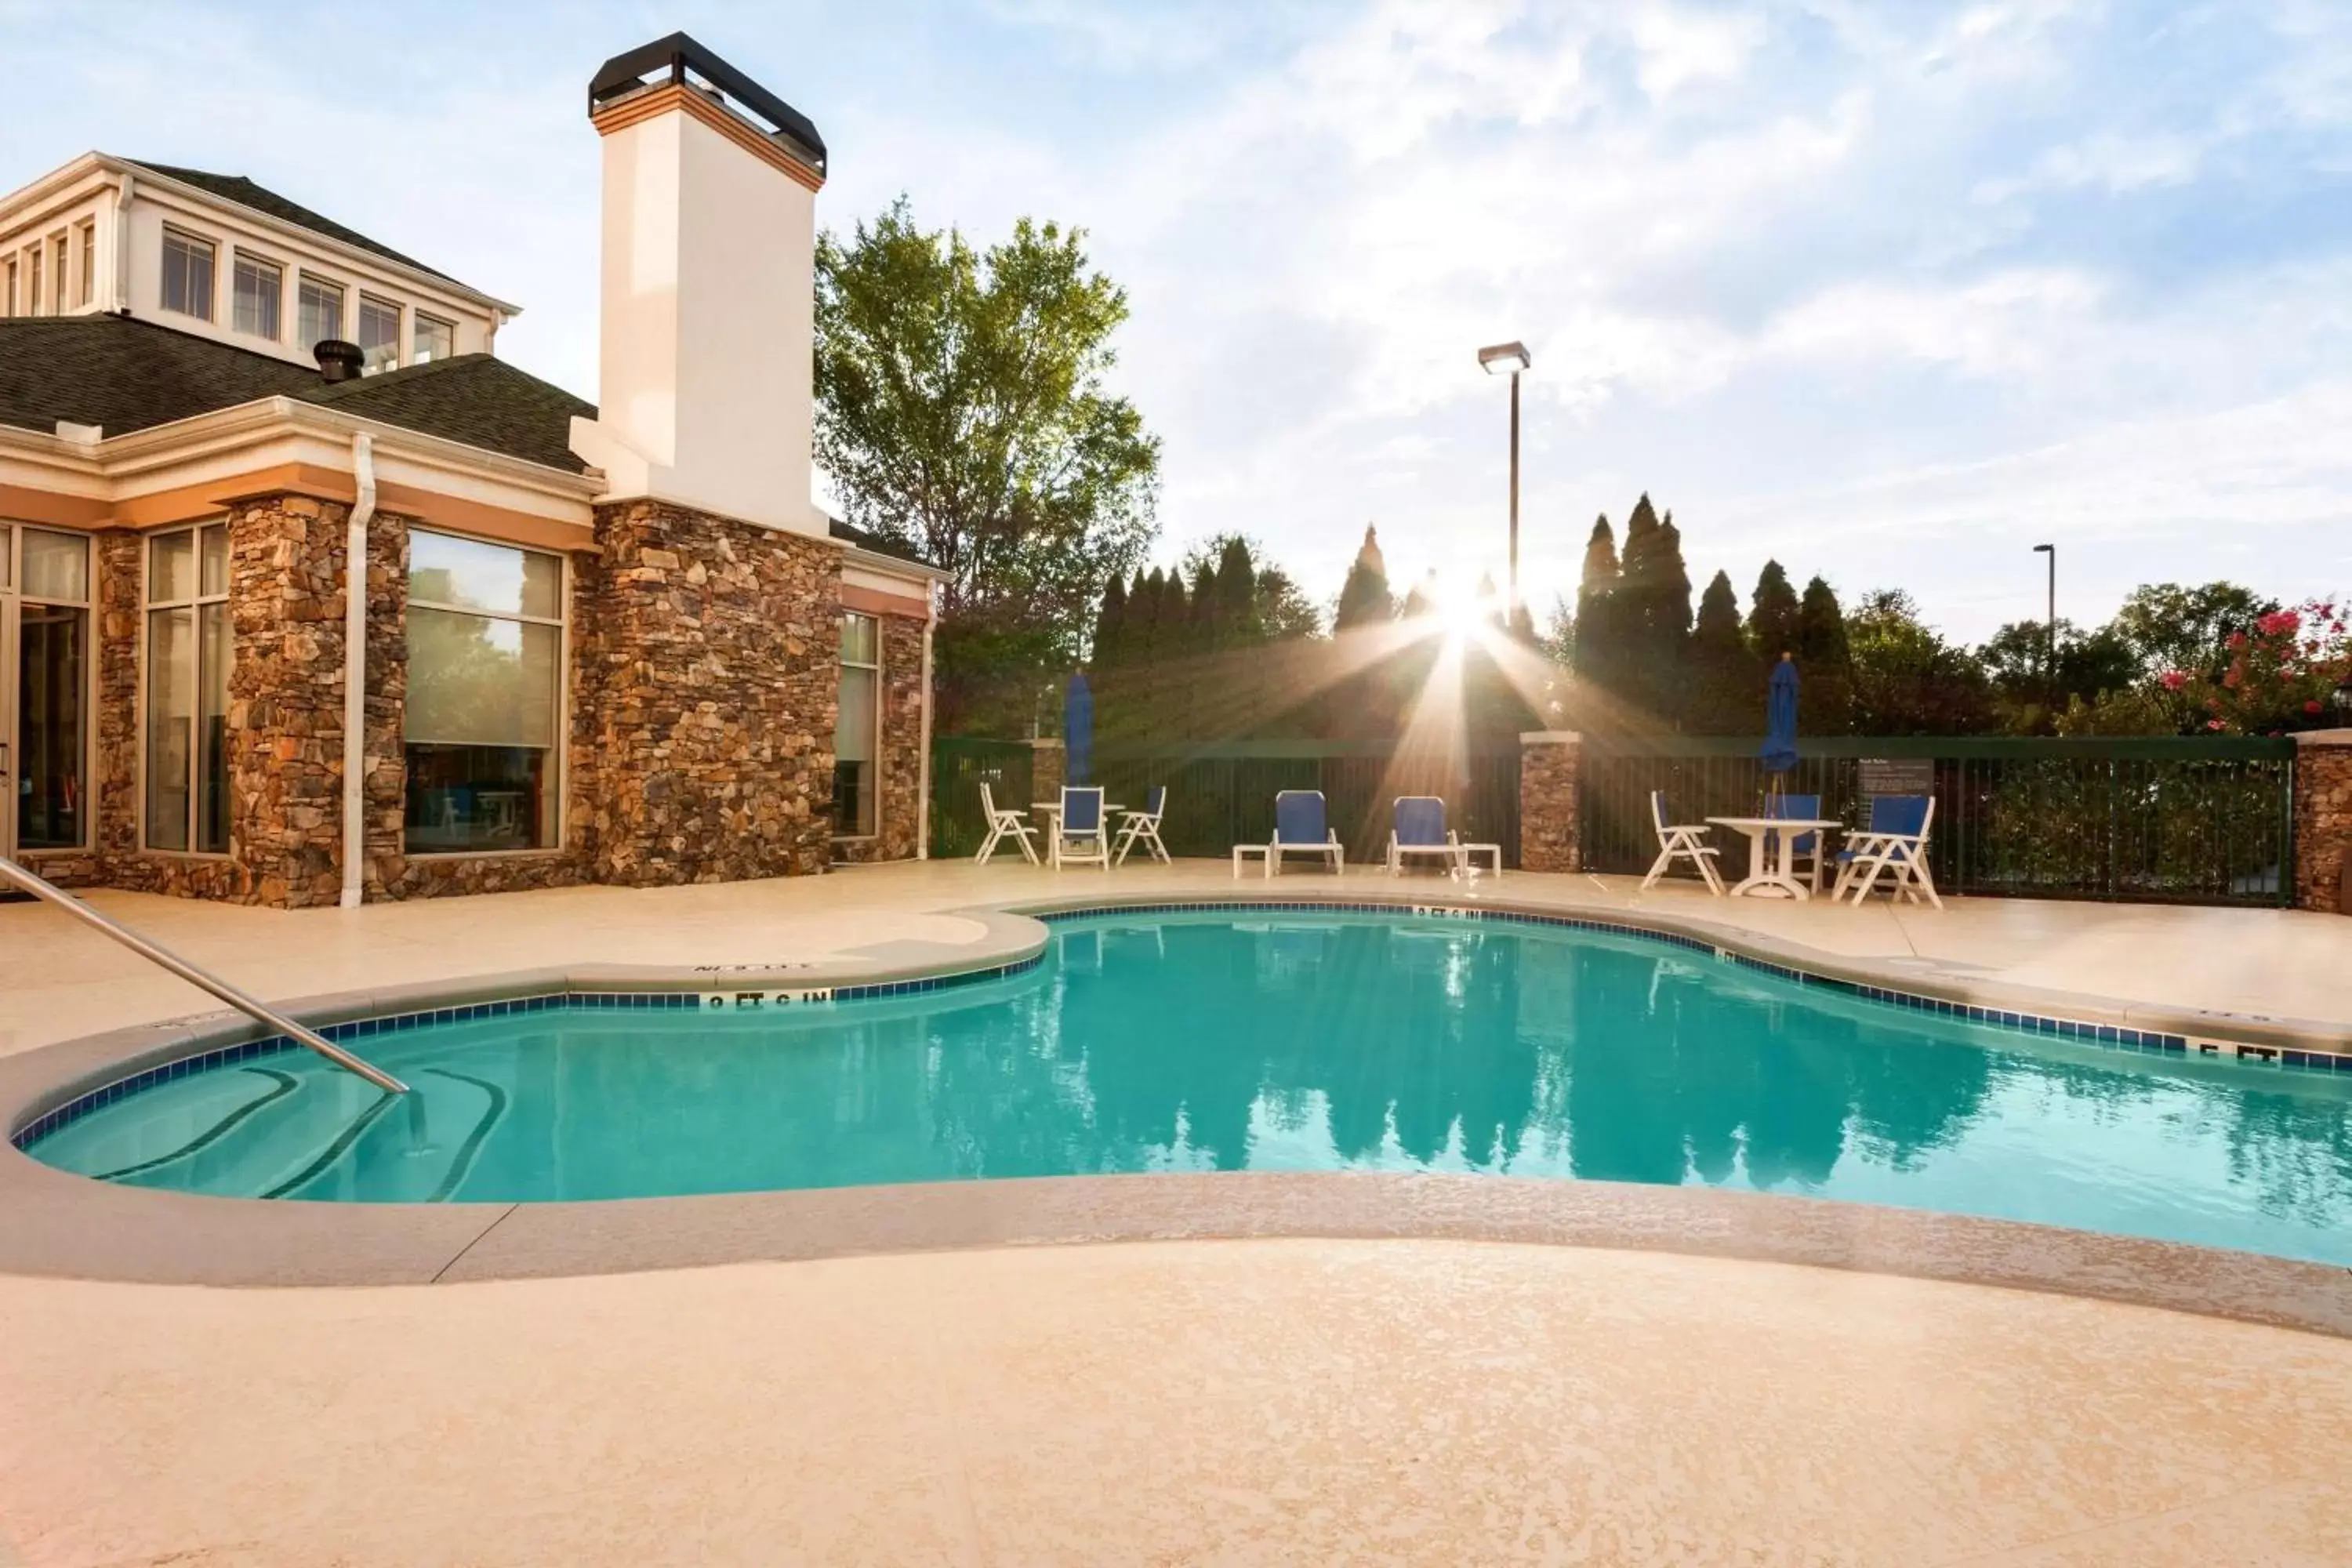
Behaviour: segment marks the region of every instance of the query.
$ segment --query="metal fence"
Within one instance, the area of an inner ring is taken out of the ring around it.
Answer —
[[[2270,738],[2089,739],[1821,737],[1799,742],[1800,764],[1784,781],[1788,793],[1820,795],[1823,816],[1858,826],[1866,820],[1865,760],[1923,764],[1937,803],[1929,850],[1930,868],[1944,891],[1989,895],[2279,906],[2293,902],[2293,740]],[[1587,734],[1580,760],[1580,834],[1583,865],[1598,872],[1643,872],[1658,852],[1649,814],[1649,791],[1664,789],[1673,821],[1757,813],[1766,784],[1753,741],[1681,738],[1613,743]]]
[[[1263,741],[1157,745],[1107,743],[1095,749],[1089,782],[1104,784],[1109,802],[1139,809],[1154,784],[1169,790],[1161,837],[1173,856],[1223,857],[1237,843],[1265,843],[1272,837],[1274,796],[1281,789],[1316,789],[1326,795],[1328,816],[1351,862],[1379,859],[1385,848],[1394,795],[1436,794],[1448,801],[1448,824],[1467,842],[1500,844],[1507,867],[1518,865],[1518,754],[1516,749],[1445,757],[1404,753],[1381,743]],[[1030,749],[1026,743],[959,739],[935,742],[932,855],[938,858],[972,854],[984,835],[976,784],[986,777],[999,805],[1030,805]]]

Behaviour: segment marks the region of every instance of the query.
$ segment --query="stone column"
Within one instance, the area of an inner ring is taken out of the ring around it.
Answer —
[[[1519,782],[1519,867],[1527,871],[1571,872],[1580,868],[1579,813],[1580,733],[1541,730],[1520,734],[1522,752]]]
[[[1066,780],[1066,744],[1060,738],[1039,738],[1029,742],[1032,751],[1032,784],[1027,800],[1007,804],[1025,808],[1031,802],[1057,800]]]
[[[2342,901],[2346,860],[2352,852],[2352,728],[2299,733],[2294,772],[2294,816],[2296,908],[2352,915],[2352,908]]]

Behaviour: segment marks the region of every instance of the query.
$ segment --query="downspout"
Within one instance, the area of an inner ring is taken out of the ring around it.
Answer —
[[[110,313],[128,313],[130,300],[128,226],[130,205],[132,198],[134,176],[129,169],[121,172],[109,235],[108,266],[110,295],[109,309]]]
[[[357,491],[347,524],[343,738],[342,883],[340,903],[342,908],[358,908],[363,900],[365,870],[366,647],[368,626],[368,533],[377,499],[371,436],[356,433],[352,438],[352,462]]]
[[[937,618],[937,584],[926,586],[927,613],[923,636],[921,667],[921,698],[919,752],[919,800],[917,859],[927,860],[931,786],[931,750],[934,700],[933,683],[933,631]]]

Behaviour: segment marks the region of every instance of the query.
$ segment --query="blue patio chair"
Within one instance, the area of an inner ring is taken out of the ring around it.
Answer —
[[[1439,858],[1450,879],[1464,874],[1464,859],[1457,834],[1447,828],[1445,802],[1435,796],[1396,797],[1392,803],[1392,826],[1387,845],[1386,868],[1389,876],[1401,876],[1407,858]]]
[[[1065,864],[1100,864],[1107,872],[1111,865],[1108,832],[1104,811],[1104,790],[1098,786],[1065,786],[1061,793],[1061,806],[1053,831],[1049,855],[1055,869]]]
[[[1276,829],[1266,848],[1265,875],[1269,879],[1275,874],[1286,854],[1310,854],[1328,858],[1335,874],[1343,870],[1343,851],[1336,835],[1327,825],[1325,796],[1318,791],[1294,790],[1279,792],[1276,798]]]
[[[1784,817],[1797,819],[1821,819],[1821,795],[1776,795],[1768,797],[1764,815],[1768,817]],[[1798,860],[1811,860],[1810,871],[1812,891],[1821,891],[1823,867],[1820,832],[1814,831],[1795,835],[1790,849],[1791,872],[1796,872]],[[1768,851],[1778,847],[1771,839],[1768,839]]]
[[[1927,864],[1927,849],[1935,807],[1933,795],[1884,795],[1872,798],[1869,827],[1861,834],[1850,836],[1848,847],[1836,857],[1842,866],[1832,897],[1842,897],[1851,889],[1857,906],[1868,896],[1882,872],[1892,871],[1891,895],[1917,902],[1922,891],[1935,909],[1942,907]]]
[[[1171,863],[1171,858],[1160,838],[1159,830],[1164,817],[1167,792],[1165,785],[1153,785],[1149,788],[1144,810],[1125,812],[1119,829],[1115,861],[1122,866],[1130,849],[1139,843],[1145,847],[1149,855],[1161,863]]]

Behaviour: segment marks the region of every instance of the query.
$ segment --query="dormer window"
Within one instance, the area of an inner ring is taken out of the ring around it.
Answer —
[[[163,241],[161,299],[164,309],[207,321],[214,320],[215,247],[211,242],[175,229],[165,228]]]
[[[401,331],[401,306],[362,293],[359,305],[357,342],[364,353],[363,373],[372,374],[398,365]]]
[[[339,285],[305,273],[301,277],[299,288],[298,310],[299,347],[308,353],[319,342],[343,338],[343,289]]]
[[[422,363],[447,359],[454,354],[455,323],[432,317],[420,310],[415,315],[413,363]]]
[[[233,324],[237,331],[276,342],[279,336],[282,294],[282,270],[277,264],[239,251],[236,257],[233,279]]]

